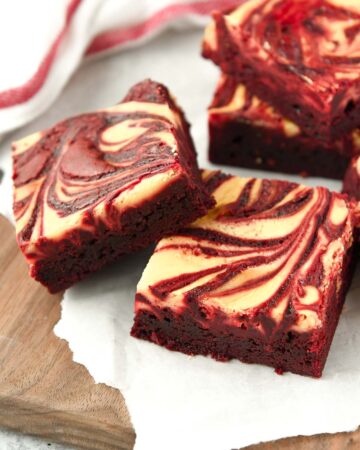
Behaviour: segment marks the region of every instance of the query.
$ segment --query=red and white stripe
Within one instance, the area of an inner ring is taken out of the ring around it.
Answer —
[[[220,0],[198,1],[180,0],[174,3],[169,0],[58,0],[63,13],[62,24],[58,28],[54,25],[54,32],[39,62],[26,56],[26,63],[35,66],[25,67],[25,73],[33,73],[27,80],[16,86],[6,86],[4,90],[0,73],[0,133],[16,128],[28,122],[46,110],[59,94],[70,77],[85,56],[93,55],[142,43],[169,26],[204,25],[211,11],[235,6],[240,0]],[[39,34],[44,23],[52,19],[47,11],[46,18],[41,16],[41,3],[49,0],[38,0],[28,22],[25,23],[25,29],[17,30],[17,38],[25,40],[24,51],[32,51],[27,39],[31,39],[31,32],[36,26]],[[7,64],[6,57],[1,64],[6,80],[11,80],[11,73],[6,73],[7,70],[14,71],[15,65]],[[59,20],[58,8],[54,8],[54,22]],[[16,58],[23,58],[20,53]]]

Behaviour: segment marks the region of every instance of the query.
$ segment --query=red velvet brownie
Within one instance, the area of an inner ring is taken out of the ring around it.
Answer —
[[[343,184],[343,192],[348,194],[351,197],[359,201],[360,201],[360,157],[354,157],[348,167],[344,177]]]
[[[64,289],[122,255],[138,250],[202,216],[213,203],[202,182],[196,159],[196,155],[185,117],[165,87],[147,79],[133,87],[122,102],[113,107],[68,119],[45,131],[36,133],[14,144],[13,149],[14,210],[18,243],[30,267],[30,275],[54,292]]]
[[[298,125],[284,117],[268,104],[250,93],[247,88],[233,77],[222,75],[213,100],[208,112],[210,141],[209,150],[209,159],[215,163],[289,173],[342,179],[352,156],[360,152],[360,130],[356,129],[342,138],[330,143],[315,139],[304,134]]]
[[[243,362],[267,364],[279,370],[317,377],[321,376],[343,304],[351,276],[353,233],[353,205],[341,194],[333,193],[322,187],[312,188],[284,181],[239,178],[215,172],[205,172],[203,176],[207,187],[215,197],[216,205],[208,214],[175,234],[160,241],[143,274],[137,288],[134,325],[132,335],[190,355],[203,354],[224,362],[235,357]]]
[[[251,92],[272,105],[283,115],[298,124],[305,133],[327,141],[343,135],[360,124],[360,2],[356,0],[248,0],[229,13],[214,13],[214,20],[207,28],[203,44],[203,55],[218,64],[224,72],[235,76],[249,88]]]

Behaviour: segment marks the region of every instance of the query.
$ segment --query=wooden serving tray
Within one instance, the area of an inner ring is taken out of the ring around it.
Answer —
[[[13,227],[7,220],[0,216],[0,233],[2,240],[0,257],[0,426],[25,433],[36,435],[57,442],[91,450],[129,450],[133,448],[135,440],[135,432],[132,427],[122,394],[117,390],[102,384],[95,384],[85,367],[72,361],[72,355],[67,343],[54,335],[53,328],[59,319],[61,295],[50,295],[48,291],[28,276],[26,263],[17,246]],[[360,448],[360,430],[353,433],[345,433],[283,439],[279,441],[247,447],[248,450],[347,450]]]

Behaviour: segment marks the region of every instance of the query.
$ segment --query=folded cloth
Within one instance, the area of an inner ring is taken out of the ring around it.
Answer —
[[[64,86],[85,56],[96,55],[142,43],[169,26],[183,27],[204,25],[211,10],[229,8],[239,3],[239,0],[213,0],[207,1],[195,0],[180,0],[176,2],[169,0],[36,0],[29,1],[13,0],[2,5],[3,10],[0,15],[0,54],[1,60],[0,83],[0,133],[7,132],[28,122],[46,110],[59,94]]]

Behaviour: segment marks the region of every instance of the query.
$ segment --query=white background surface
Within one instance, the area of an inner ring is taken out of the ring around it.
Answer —
[[[279,378],[267,367],[245,365],[235,361],[223,364],[202,357],[190,358],[129,337],[135,287],[147,258],[146,254],[126,258],[126,268],[121,262],[68,291],[66,319],[57,330],[69,335],[76,359],[84,361],[96,379],[121,386],[126,392],[136,428],[141,427],[137,448],[151,450],[169,449],[169,441],[162,440],[160,434],[166,424],[172,434],[172,448],[190,433],[192,437],[186,449],[204,448],[203,434],[196,434],[194,430],[208,430],[214,449],[219,450],[234,448],[254,440],[253,436],[270,439],[279,436],[279,430],[272,426],[271,418],[281,419],[280,435],[354,429],[358,424],[360,397],[360,367],[358,355],[360,340],[357,330],[360,320],[360,308],[356,301],[359,290],[355,289],[343,315],[322,380],[314,380],[289,374]],[[125,52],[86,64],[77,72],[61,96],[47,113],[3,141],[0,151],[0,166],[9,167],[9,142],[50,125],[66,116],[114,104],[123,97],[130,85],[149,76],[168,85],[185,111],[191,123],[201,166],[208,166],[206,159],[207,135],[206,108],[210,101],[219,71],[209,62],[202,60],[199,55],[201,32],[189,32],[185,34],[168,33],[142,48]],[[37,449],[49,448],[46,443],[37,445],[26,437],[12,444],[10,439],[3,433],[0,438],[0,449]],[[201,387],[211,388],[211,401],[205,417],[199,405],[207,391]],[[246,405],[247,417],[241,417],[233,402],[235,396]],[[339,183],[308,179],[302,181],[308,184],[324,184],[335,189],[340,187]],[[6,203],[10,206],[10,195],[2,199],[1,211],[6,211]],[[192,419],[193,429],[183,429],[189,415]],[[232,169],[231,172],[248,176],[254,172]],[[139,393],[145,395],[142,409],[138,409]],[[261,394],[262,401],[258,402],[252,394],[254,390]],[[268,404],[275,392],[280,392],[282,396]],[[243,428],[243,423],[253,422],[253,427]],[[245,375],[247,386],[239,382]],[[217,435],[216,429],[223,430],[221,437]],[[152,417],[152,407],[155,403],[156,411]],[[129,359],[128,348],[134,349]],[[298,406],[304,404],[306,394],[306,409]],[[328,414],[324,417],[319,413],[323,410]],[[150,443],[156,441],[159,445],[155,447]],[[97,359],[102,352],[104,360]],[[262,176],[275,176],[264,172]],[[123,338],[128,340],[124,346]]]

